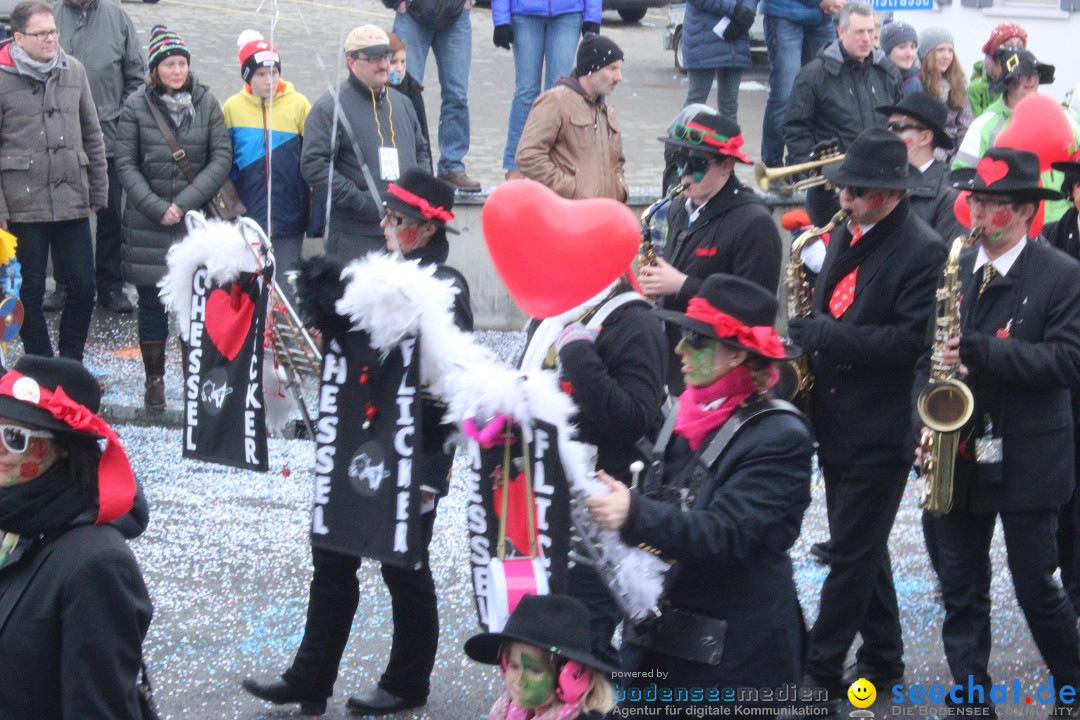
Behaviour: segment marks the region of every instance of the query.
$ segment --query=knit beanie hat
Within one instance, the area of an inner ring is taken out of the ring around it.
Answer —
[[[991,33],[989,40],[983,45],[982,50],[985,55],[992,56],[996,55],[999,48],[1008,40],[1015,37],[1019,37],[1023,43],[1022,47],[1026,49],[1027,37],[1026,31],[1015,22],[1006,22],[998,25]]]
[[[954,37],[950,31],[941,27],[931,27],[923,30],[920,34],[918,40],[918,51],[920,56],[924,57],[941,45],[947,44],[955,46]]]
[[[241,76],[245,83],[249,83],[252,76],[259,67],[276,67],[280,73],[281,67],[280,56],[275,48],[257,31],[248,29],[242,32],[238,38],[237,43],[239,50],[239,59],[241,66]]]
[[[148,63],[149,71],[153,72],[160,63],[166,58],[177,55],[182,55],[190,61],[190,52],[185,42],[180,36],[163,25],[156,25],[151,30],[148,48]]]
[[[586,76],[617,61],[622,60],[624,56],[623,52],[616,43],[606,36],[602,35],[591,35],[581,40],[578,47],[574,71],[574,75],[578,77]]]
[[[905,22],[893,21],[883,26],[880,32],[880,49],[887,55],[899,44],[906,41],[911,41],[919,45],[919,38],[914,28]]]

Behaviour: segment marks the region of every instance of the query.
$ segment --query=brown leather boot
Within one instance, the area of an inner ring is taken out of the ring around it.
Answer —
[[[141,342],[140,347],[146,375],[144,401],[145,408],[149,410],[163,410],[166,404],[164,385],[165,351],[165,342]]]

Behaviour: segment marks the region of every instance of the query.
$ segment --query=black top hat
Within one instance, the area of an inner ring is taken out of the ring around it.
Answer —
[[[28,425],[47,430],[94,437],[103,437],[98,434],[76,430],[36,404],[35,392],[39,387],[55,392],[57,388],[62,388],[65,394],[77,403],[84,406],[96,415],[99,409],[101,398],[100,386],[91,373],[78,361],[69,358],[26,355],[18,360],[12,369],[30,379],[21,379],[13,389],[13,395],[0,394],[0,417],[15,420]]]
[[[882,127],[872,127],[861,132],[847,149],[841,163],[827,166],[821,171],[829,181],[840,187],[863,187],[867,188],[903,190],[915,185],[921,180],[921,173],[908,162],[906,145],[899,137]]]
[[[792,359],[802,354],[799,348],[783,344],[773,328],[777,307],[776,297],[759,285],[744,278],[718,272],[706,278],[689,304],[685,314],[668,310],[655,311],[663,320],[736,348],[746,350],[772,360]]]
[[[876,111],[887,115],[896,114],[903,114],[919,120],[929,129],[933,131],[935,145],[946,150],[954,148],[954,142],[947,134],[944,128],[947,118],[947,110],[944,103],[921,91],[917,91],[905,96],[900,102],[894,105],[877,106]]]
[[[672,126],[671,135],[658,138],[662,143],[722,156],[730,156],[745,164],[751,164],[750,160],[741,149],[745,142],[738,124],[722,115],[703,112],[695,115],[686,125],[676,124]]]
[[[455,218],[451,210],[454,204],[455,191],[453,186],[418,168],[410,168],[396,182],[389,185],[385,206],[403,215],[434,224],[450,233],[459,234],[458,230],[446,224]]]
[[[511,614],[502,632],[495,633],[489,632],[478,634],[468,639],[464,646],[465,653],[475,661],[495,665],[500,664],[500,650],[504,644],[512,642],[523,642],[610,675],[618,669],[594,657],[590,651],[589,612],[585,605],[578,599],[562,595],[525,595]]]
[[[1063,196],[1055,190],[1040,187],[1040,164],[1038,156],[1034,153],[1007,147],[990,147],[975,168],[964,168],[950,172],[949,181],[953,188],[984,194],[1011,196],[1021,201],[1060,200]]]
[[[1045,64],[1037,61],[1033,53],[1025,49],[1011,48],[1000,48],[996,57],[1002,69],[1002,75],[998,78],[995,89],[1002,91],[1012,77],[1038,75],[1040,84],[1049,84],[1054,82],[1055,69],[1053,65]]]

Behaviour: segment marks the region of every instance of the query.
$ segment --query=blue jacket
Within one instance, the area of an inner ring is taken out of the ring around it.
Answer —
[[[722,67],[751,67],[751,59],[749,36],[745,35],[733,42],[726,41],[712,30],[722,18],[730,16],[740,2],[756,12],[757,0],[688,0],[683,21],[683,38],[684,64],[687,69],[698,70]]]
[[[583,22],[601,23],[602,0],[491,0],[491,9],[494,26],[510,25],[512,15],[524,15],[542,17],[553,17],[570,13],[584,13]]]
[[[786,19],[807,26],[812,26],[820,24],[831,23],[833,19],[820,10],[820,0],[762,0],[762,14]]]

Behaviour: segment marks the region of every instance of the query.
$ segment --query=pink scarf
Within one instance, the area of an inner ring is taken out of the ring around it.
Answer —
[[[489,720],[572,720],[580,715],[583,698],[574,703],[564,703],[556,701],[544,711],[538,713],[533,710],[519,707],[511,700],[508,693],[504,693],[495,702],[490,711]]]
[[[745,365],[740,365],[708,387],[687,387],[679,399],[679,407],[674,432],[688,440],[691,450],[696,451],[700,448],[706,436],[727,421],[736,408],[758,389]]]

